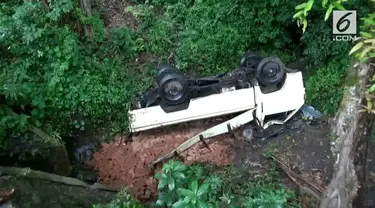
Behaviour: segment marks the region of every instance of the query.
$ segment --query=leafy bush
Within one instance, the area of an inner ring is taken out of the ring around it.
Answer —
[[[157,206],[176,207],[243,207],[247,208],[262,207],[294,207],[299,205],[288,203],[296,197],[293,192],[291,192],[284,187],[276,179],[277,175],[270,175],[251,180],[242,180],[243,177],[238,178],[239,174],[236,169],[232,169],[232,174],[230,169],[226,169],[224,173],[207,171],[208,167],[204,167],[200,165],[186,166],[177,161],[171,160],[163,166],[162,171],[156,174],[155,178],[159,180],[158,190],[159,192],[159,197],[156,203]],[[247,179],[251,177],[247,171],[244,175]],[[271,171],[275,174],[275,170]],[[238,181],[234,180],[237,177]]]
[[[266,207],[286,207],[287,203],[289,199],[293,198],[293,195],[289,192],[284,189],[280,189],[282,190],[271,191],[273,190],[266,190],[257,194],[257,197],[251,198],[253,197],[249,197],[244,206],[245,208]]]
[[[139,45],[138,48],[143,52],[153,53],[161,55],[161,54],[165,54],[172,45],[173,27],[172,23],[166,17],[165,19],[161,18],[157,18],[157,17],[154,11],[154,7],[151,5],[149,6],[141,4],[135,7],[129,6],[126,11],[131,13],[137,18],[143,22],[139,25],[137,34],[138,38],[137,41]]]
[[[334,114],[338,110],[343,94],[343,89],[344,91],[346,73],[349,66],[346,62],[342,63],[335,61],[336,62],[331,62],[326,66],[322,66],[318,68],[316,74],[312,76],[307,80],[306,85],[306,93],[307,95],[306,102],[316,107],[323,112],[330,115]]]
[[[304,45],[304,49],[303,53],[309,60],[311,64],[318,65],[322,65],[322,63],[330,62],[331,59],[342,58],[350,58],[347,56],[343,56],[343,54],[347,54],[350,48],[350,42],[340,42],[332,40],[332,30],[331,32],[332,25],[319,19],[313,19],[312,22],[313,26],[307,28],[306,33],[302,36],[301,41]]]
[[[93,205],[93,208],[143,208],[144,206],[138,201],[129,194],[126,189],[123,189],[122,191],[117,194],[116,198],[109,203],[107,204],[99,204]]]
[[[187,166],[178,161],[171,160],[164,164],[162,170],[154,176],[159,182],[158,187],[158,198],[155,204],[148,204],[142,205],[128,194],[125,189],[116,198],[108,204],[99,205],[95,205],[94,208],[118,208],[163,207],[185,208],[186,207],[200,207],[215,208],[220,207],[237,208],[241,207],[246,208],[273,207],[281,207],[301,208],[302,206],[294,192],[285,187],[280,179],[280,175],[276,170],[276,165],[271,162],[271,167],[267,172],[260,174],[255,174],[245,170],[241,170],[232,166],[218,168],[207,164],[195,164]]]
[[[343,54],[348,54],[351,44],[352,43],[343,41],[341,42],[332,40],[332,19],[328,19],[327,21],[323,21],[326,9],[322,8],[320,4],[315,4],[310,12],[308,21],[309,25],[306,31],[302,36],[301,41],[303,45],[303,54],[308,57],[311,63],[319,64],[326,63],[331,61],[331,59],[344,58],[348,59],[348,56]],[[351,10],[356,10],[359,18],[364,16],[369,13],[371,6],[370,1],[353,0],[343,3],[345,7]]]
[[[96,13],[89,17],[82,14],[73,1],[69,0],[52,1],[47,5],[37,1],[14,2],[10,1],[1,4],[0,11],[1,34],[0,39],[0,66],[3,70],[0,74],[0,98],[1,102],[0,139],[12,133],[26,130],[31,126],[42,127],[48,124],[53,125],[53,130],[65,134],[69,133],[72,127],[81,130],[88,127],[92,130],[119,131],[126,127],[126,113],[131,95],[142,87],[141,75],[133,71],[126,66],[126,60],[135,56],[136,47],[132,32],[126,28],[120,28],[110,31],[108,37],[105,36],[103,23]],[[82,35],[83,28],[92,26],[93,35],[89,36]]]
[[[235,2],[227,0],[223,1],[212,0],[204,1],[192,1],[188,0],[176,1],[172,1],[157,0],[129,9],[133,14],[143,20],[140,29],[144,35],[142,39],[146,51],[159,53],[168,51],[175,48],[175,59],[177,67],[183,70],[192,69],[202,75],[206,75],[231,70],[231,68],[238,66],[240,56],[248,50],[259,51],[270,53],[283,50],[282,54],[287,57],[291,52],[292,35],[289,31],[288,26],[293,26],[292,17],[292,13],[296,2],[286,1],[278,1],[252,2],[240,0]]]

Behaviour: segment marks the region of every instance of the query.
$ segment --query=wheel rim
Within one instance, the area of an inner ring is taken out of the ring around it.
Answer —
[[[266,77],[270,79],[272,79],[276,77],[277,77],[277,73],[279,73],[281,71],[279,65],[275,63],[271,62],[268,62],[268,63],[264,65],[262,72],[263,72],[262,74]]]
[[[173,79],[172,79],[163,84],[163,88],[165,99],[169,100],[170,101],[176,101],[180,99],[184,96],[184,89],[183,82],[182,84],[179,80]]]
[[[175,96],[179,94],[182,90],[183,87],[181,83],[177,81],[171,81],[167,83],[164,89],[165,93],[171,96]]]

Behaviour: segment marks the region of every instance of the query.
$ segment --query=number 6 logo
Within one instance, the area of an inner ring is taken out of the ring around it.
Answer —
[[[349,10],[345,11],[339,11],[335,10],[334,12],[333,10],[333,34],[356,34],[357,27],[356,24],[356,11]]]
[[[336,25],[336,29],[340,32],[344,32],[349,28],[350,24],[350,20],[345,18],[352,14],[354,13],[350,12],[346,14],[339,19]],[[344,27],[340,27],[344,24],[346,25]]]

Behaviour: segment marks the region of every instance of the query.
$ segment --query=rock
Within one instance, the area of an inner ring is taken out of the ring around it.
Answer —
[[[89,183],[98,181],[97,180],[97,175],[96,171],[95,171],[91,168],[87,167],[84,165],[74,165],[73,177],[77,178],[81,180]]]
[[[85,144],[76,149],[74,153],[75,162],[80,164],[84,164],[87,161],[91,160],[93,156],[93,154],[95,150],[95,144],[93,143],[87,143],[89,144]]]
[[[21,165],[23,167],[28,167],[39,170],[51,173],[54,173],[65,176],[69,176],[72,172],[72,168],[67,150],[66,149],[65,145],[57,143],[50,141],[43,141],[34,134],[32,133],[28,133],[21,135],[14,135],[8,139],[8,145],[6,148],[6,150],[11,156],[2,157],[0,161],[0,165],[13,166],[17,164]],[[17,158],[12,164],[5,160],[11,161],[12,156]],[[3,163],[8,162],[8,165]]]
[[[92,208],[94,204],[103,203],[107,203],[115,197],[116,191],[106,189],[99,185],[92,187],[80,180],[72,178],[59,176],[54,174],[49,174],[44,172],[31,170],[25,171],[21,171],[24,169],[18,168],[0,167],[0,186],[3,189],[10,189],[14,188],[15,190],[13,197],[4,204],[0,206],[2,208],[20,207],[24,208],[45,207],[62,208],[66,207],[73,208],[83,207]],[[25,174],[20,174],[20,172],[25,172]],[[96,187],[102,187],[100,188],[94,188]]]

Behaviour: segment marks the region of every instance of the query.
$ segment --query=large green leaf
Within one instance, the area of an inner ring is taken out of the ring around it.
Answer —
[[[295,7],[295,10],[300,10],[306,7],[307,3],[303,3],[298,5]]]
[[[373,38],[374,36],[370,33],[366,32],[362,32],[361,30],[360,34],[362,37],[369,38]]]
[[[325,14],[324,21],[328,20],[328,19],[332,12],[334,7],[332,4],[330,4]]]
[[[314,3],[314,0],[308,0],[306,7],[304,9],[304,14],[307,15],[307,12],[310,11]]]
[[[174,171],[179,172],[185,171],[187,168],[188,167],[180,163],[174,168]]]
[[[166,203],[167,199],[167,195],[164,193],[159,193],[158,195],[158,199],[155,204],[155,205],[160,206],[162,206]]]
[[[293,19],[299,18],[303,13],[305,11],[302,10],[293,15]]]
[[[371,25],[375,25],[375,19],[374,18],[370,18],[366,17],[367,18],[360,18],[363,20],[368,24]]]
[[[198,201],[197,203],[197,207],[200,208],[209,208],[210,207],[208,203],[207,205],[207,203],[202,201]]]
[[[334,2],[332,3],[337,9],[342,10],[347,10],[338,2]]]
[[[178,189],[177,191],[180,196],[182,196],[190,198],[194,197],[195,193],[188,189],[182,188],[178,188]]]
[[[169,173],[172,166],[171,167],[171,163],[168,163],[164,164],[162,169],[165,173]]]
[[[173,172],[172,175],[174,178],[179,179],[185,179],[186,177],[184,173],[180,172]]]
[[[169,192],[167,192],[166,197],[166,203],[168,207],[172,206],[175,201],[175,197],[174,199],[175,193],[171,191]]]
[[[369,91],[370,93],[375,91],[375,84],[374,84],[368,89],[368,93]]]
[[[168,184],[168,179],[161,179],[160,181],[159,179],[158,190],[165,188],[164,187]]]
[[[169,177],[163,172],[160,172],[156,174],[155,177],[155,178],[159,180],[166,179]]]
[[[207,193],[209,188],[209,184],[205,183],[206,184],[202,184],[199,188],[197,194],[198,198],[199,197]]]
[[[326,4],[328,3],[328,0],[322,0],[322,7],[325,8],[326,8]]]
[[[373,39],[369,39],[362,41],[365,43],[371,43],[375,45],[375,38]]]
[[[362,47],[364,43],[362,42],[357,43],[354,47],[353,47],[349,53],[350,54],[352,54],[360,49],[362,48],[360,47]]]
[[[198,191],[198,181],[197,180],[193,180],[191,183],[191,191],[195,193],[196,195]]]
[[[375,50],[375,47],[373,47],[367,46],[366,48],[365,46],[361,54],[360,58],[362,58],[366,56],[367,58],[368,53],[373,50]]]
[[[176,203],[174,203],[172,207],[175,208],[186,208],[187,207],[186,203],[182,200],[177,201]]]
[[[171,191],[175,189],[175,184],[176,186],[175,181],[175,179],[173,177],[169,177],[171,178],[168,178],[168,187],[170,191],[171,189]]]

